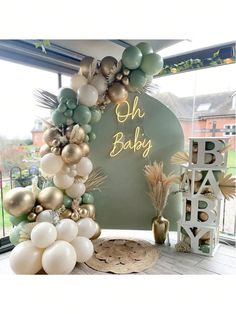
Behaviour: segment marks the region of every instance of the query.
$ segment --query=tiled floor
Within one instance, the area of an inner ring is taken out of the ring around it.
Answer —
[[[154,266],[144,272],[138,273],[138,275],[145,275],[149,274],[156,275],[180,275],[185,274],[198,275],[207,275],[228,274],[226,275],[236,274],[236,248],[221,243],[213,258],[194,254],[182,253],[176,253],[174,246],[176,242],[176,233],[170,233],[170,246],[166,245],[160,247],[160,257]],[[112,236],[116,236],[131,238],[129,237],[140,239],[147,240],[153,243],[152,231],[116,230],[103,230],[102,235],[103,237]],[[8,257],[10,253],[9,252],[0,255],[0,275],[6,274],[7,275],[12,275],[13,273],[9,265]],[[107,275],[108,274],[95,271],[84,264],[78,264],[75,268],[72,274],[82,275],[89,274]]]

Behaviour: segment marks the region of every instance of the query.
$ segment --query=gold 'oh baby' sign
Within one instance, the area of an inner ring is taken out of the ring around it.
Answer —
[[[150,150],[152,147],[152,143],[150,139],[146,139],[142,133],[140,128],[141,127],[137,126],[134,131],[133,139],[125,140],[125,136],[123,132],[118,132],[112,137],[114,138],[112,150],[110,152],[110,157],[114,157],[118,155],[125,150],[131,150],[134,152],[141,150],[143,151],[142,155],[145,159],[149,154]],[[120,123],[126,123],[130,120],[134,120],[135,118],[142,119],[144,118],[145,114],[138,106],[138,102],[139,100],[137,95],[134,99],[132,106],[126,100],[123,104],[118,104],[115,111],[117,120]]]

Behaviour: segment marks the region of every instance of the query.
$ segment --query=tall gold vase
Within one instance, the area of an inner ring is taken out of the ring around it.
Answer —
[[[166,240],[169,229],[169,222],[167,219],[160,215],[161,216],[157,216],[152,219],[152,229],[154,236],[155,242],[158,244],[164,244],[165,240]]]

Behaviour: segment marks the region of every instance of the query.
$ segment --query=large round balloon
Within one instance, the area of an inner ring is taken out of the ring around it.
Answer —
[[[71,243],[71,244],[74,248],[77,256],[77,262],[78,262],[82,263],[87,261],[92,257],[94,250],[93,244],[92,243],[88,238],[79,236],[80,237],[76,237]]]
[[[13,249],[10,255],[9,259],[10,265],[13,271],[17,274],[35,274],[41,270],[42,266],[42,258],[43,250],[34,246],[32,242],[33,241],[28,240],[20,243]]]
[[[113,72],[116,68],[118,63],[116,59],[114,57],[110,56],[107,56],[102,59],[100,67],[102,72],[104,76],[107,76]]]
[[[54,243],[57,237],[57,231],[54,225],[48,222],[42,222],[40,223],[39,223],[32,229],[31,234],[31,240],[34,245],[39,248],[45,248],[49,247],[52,243]]]
[[[48,274],[68,274],[74,269],[76,262],[77,257],[76,254],[75,250],[71,244],[65,241],[61,240],[56,240],[52,245],[45,249],[45,250],[42,257],[42,264],[44,271]]]
[[[79,66],[80,66],[80,73],[87,78],[88,78],[88,77],[91,72],[91,70],[96,68],[97,61],[93,57],[87,56],[86,57],[82,59]]]
[[[40,166],[43,171],[44,172],[48,175],[53,175],[59,172],[64,164],[62,159],[61,156],[58,156],[52,153],[48,153],[41,158],[40,162]]]
[[[78,224],[78,236],[82,236],[88,238],[88,239],[92,237],[95,233],[96,229],[96,225],[93,219],[89,218],[83,218],[79,220],[77,224]]]
[[[123,84],[119,83],[120,82],[115,82],[109,87],[108,91],[108,95],[110,99],[113,103],[118,104],[123,103],[128,97],[128,93],[126,89]]]
[[[136,69],[140,66],[142,59],[142,54],[141,50],[137,47],[133,46],[130,46],[125,49],[122,55],[122,62],[126,68],[127,67],[129,69]]]
[[[61,155],[63,161],[67,164],[72,165],[78,163],[82,157],[82,152],[80,147],[76,144],[67,144],[63,149]]]
[[[143,57],[142,62],[140,67],[142,71],[146,74],[151,75],[156,75],[162,70],[163,66],[163,60],[161,56],[155,53],[150,53],[152,54],[148,54]]]
[[[58,187],[60,189],[65,189],[69,187],[73,184],[74,180],[74,178],[65,174],[66,175],[61,174],[58,174],[53,177],[53,181],[56,187]]]
[[[67,189],[66,188],[66,193],[69,197],[74,198],[80,198],[84,193],[86,189],[84,184],[80,182],[78,183],[73,183],[72,186]]]
[[[39,153],[40,157],[42,157],[47,154],[51,152],[51,147],[46,144],[43,144],[40,148]]]
[[[63,203],[65,207],[70,209],[72,205],[72,200],[73,202],[72,198],[68,197],[70,196],[64,195],[64,198]]]
[[[77,170],[78,175],[83,177],[89,175],[91,172],[93,168],[93,165],[91,161],[88,157],[82,157],[79,163],[78,163],[76,168]]]
[[[92,193],[87,192],[83,194],[82,201],[84,204],[93,204],[94,202],[94,198],[92,194]]]
[[[100,109],[92,108],[91,111],[91,120],[90,122],[91,124],[96,123],[99,121],[100,121],[101,117],[102,116],[101,111]]]
[[[103,95],[107,89],[108,87],[108,86],[107,82],[105,78],[102,74],[99,74],[95,75],[90,83],[92,85],[97,89],[98,93],[98,95]]]
[[[90,107],[96,105],[98,98],[98,92],[96,88],[92,85],[88,84],[82,86],[79,91],[79,102],[82,106],[83,105]]]
[[[85,209],[89,212],[88,213],[87,217],[94,219],[95,219],[95,206],[92,204],[81,204],[80,207],[81,209]]]
[[[7,192],[4,198],[4,207],[7,212],[14,216],[20,216],[23,214],[30,212],[30,211],[33,207],[35,203],[35,198],[33,193],[27,189],[22,187],[17,187]]]
[[[73,89],[69,88],[67,88],[63,87],[59,89],[58,95],[57,99],[58,97],[58,101],[60,101],[63,96],[64,100],[66,98],[75,99],[77,98],[77,94],[76,93]]]
[[[79,105],[74,111],[73,118],[74,122],[79,124],[80,125],[88,124],[90,122],[91,118],[91,113],[88,107],[87,106]]]
[[[60,113],[59,109],[55,109],[57,110],[53,111],[51,117],[53,122],[56,126],[60,126],[66,124],[67,120],[66,116],[61,112]]]
[[[146,42],[141,42],[137,44],[136,47],[138,47],[141,51],[143,56],[147,54],[153,53],[153,49],[150,43]]]
[[[134,88],[139,89],[143,88],[146,84],[147,83],[147,79],[145,73],[141,70],[137,69],[139,70],[135,70],[131,72],[130,79],[130,83]]]
[[[40,203],[44,208],[51,209],[57,209],[61,207],[63,203],[63,193],[58,188],[54,187],[46,187],[48,188],[44,188],[39,194],[38,199]]]
[[[77,92],[82,86],[87,84],[87,78],[84,76],[80,74],[74,74],[71,79],[71,88],[75,91]]]
[[[86,143],[81,143],[80,146],[82,153],[83,157],[85,157],[89,155],[90,149],[89,145]]]
[[[73,241],[76,237],[78,233],[78,227],[77,223],[70,219],[61,219],[56,226],[57,234],[57,239],[59,240],[63,240],[69,242]]]

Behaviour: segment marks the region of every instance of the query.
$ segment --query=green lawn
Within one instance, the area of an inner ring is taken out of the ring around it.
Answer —
[[[4,217],[5,227],[7,227],[11,226],[11,223],[9,219],[9,215],[5,210],[4,213]],[[0,230],[1,230],[3,226],[2,225],[2,201],[0,198]],[[3,194],[4,194],[8,191],[10,190],[10,185],[6,185],[3,189]]]
[[[228,152],[228,156],[227,165],[228,169],[227,173],[229,174],[231,173],[232,175],[236,175],[236,152],[234,151],[230,151]]]

